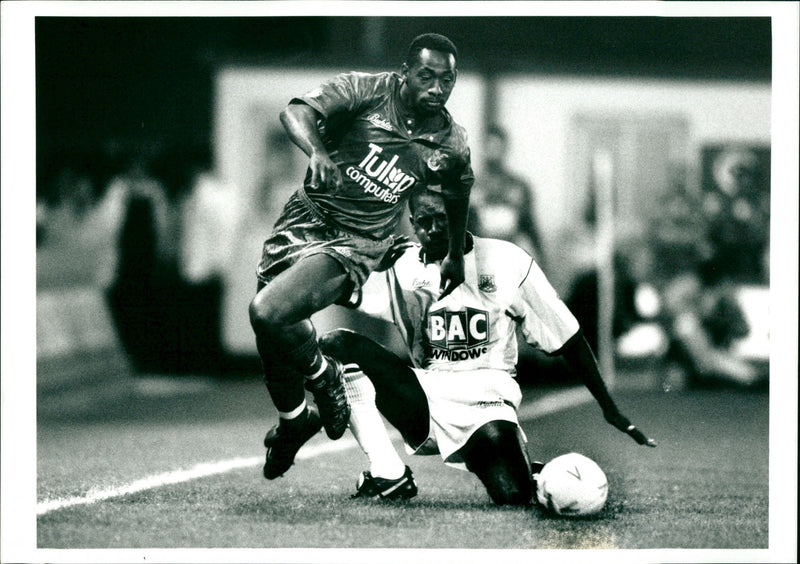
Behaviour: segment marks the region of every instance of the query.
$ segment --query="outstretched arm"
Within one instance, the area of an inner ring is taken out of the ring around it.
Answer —
[[[562,347],[562,356],[571,370],[578,373],[584,383],[601,407],[606,420],[620,430],[631,436],[638,444],[655,447],[656,443],[653,439],[649,439],[644,433],[631,423],[629,419],[621,413],[610,395],[600,374],[597,362],[593,353],[581,330]]]
[[[445,209],[448,217],[449,239],[449,250],[441,265],[441,283],[439,300],[443,298],[450,293],[465,280],[464,265],[464,251],[467,217],[469,206],[469,197],[453,197],[444,192]]]
[[[280,119],[290,139],[310,158],[309,167],[311,171],[311,188],[321,188],[326,187],[335,191],[342,187],[342,178],[339,169],[331,159],[323,143],[317,126],[317,122],[321,116],[316,110],[307,104],[298,103],[288,105],[280,115]]]

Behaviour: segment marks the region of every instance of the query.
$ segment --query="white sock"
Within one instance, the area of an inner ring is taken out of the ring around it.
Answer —
[[[279,418],[287,420],[294,419],[301,415],[305,411],[307,404],[305,398],[300,405],[296,408],[289,412],[284,412],[278,411]]]
[[[373,476],[389,479],[401,478],[405,471],[405,464],[397,453],[392,443],[380,414],[375,403],[375,388],[369,379],[357,365],[348,363],[345,367],[344,381],[346,394],[351,407],[351,412],[349,426],[351,431],[370,462],[370,471]]]

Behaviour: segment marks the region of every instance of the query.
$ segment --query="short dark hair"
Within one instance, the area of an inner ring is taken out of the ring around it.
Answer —
[[[434,33],[425,33],[414,38],[409,45],[405,61],[408,66],[412,66],[422,49],[429,49],[452,54],[457,62],[458,58],[458,52],[454,43],[448,38],[442,35]]]
[[[423,197],[427,197],[442,198],[441,187],[436,185],[428,185],[430,186],[419,188],[412,193],[408,201],[409,210],[412,216],[413,216],[418,200]]]

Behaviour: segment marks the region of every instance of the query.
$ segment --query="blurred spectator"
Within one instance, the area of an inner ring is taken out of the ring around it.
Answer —
[[[659,212],[649,223],[649,241],[653,255],[651,264],[654,270],[652,274],[658,280],[666,281],[685,273],[698,273],[703,265],[709,261],[713,254],[712,243],[709,236],[707,220],[702,212],[702,201],[686,189],[684,182],[675,182],[661,199],[657,208]]]
[[[587,340],[595,351],[598,347],[598,327],[599,311],[598,288],[599,281],[596,267],[582,271],[576,278],[573,283],[565,303],[580,322]],[[614,260],[614,313],[612,325],[612,335],[615,340],[629,330],[640,318],[635,305],[635,295],[637,286],[630,267],[628,258],[620,253],[616,253]]]
[[[222,342],[222,307],[225,288],[225,270],[228,266],[235,246],[234,233],[239,215],[238,195],[235,187],[223,179],[215,172],[210,150],[205,146],[191,152],[187,161],[188,173],[188,191],[180,201],[179,209],[181,222],[179,263],[180,285],[183,298],[176,303],[176,317],[182,322],[179,326],[182,346],[189,354],[192,362],[184,362],[183,368],[213,372],[221,371],[224,354]]]
[[[191,160],[191,176],[189,190],[182,202],[181,216],[182,228],[180,247],[180,268],[183,278],[192,284],[220,284],[227,261],[234,243],[233,232],[238,215],[237,192],[232,185],[221,178],[214,172],[209,152],[206,148],[195,152]]]
[[[138,153],[131,157],[128,166],[119,174],[113,178],[108,188],[107,199],[122,200],[125,211],[119,243],[120,256],[115,279],[146,277],[149,278],[167,275],[168,271],[174,271],[176,258],[173,240],[175,227],[166,190],[162,182],[151,173],[147,157]]]
[[[708,232],[713,252],[704,269],[704,276],[710,281],[731,280],[743,283],[766,284],[767,278],[763,266],[763,258],[768,244],[770,203],[769,190],[763,183],[764,174],[758,156],[754,151],[742,147],[732,146],[721,151],[712,162],[713,184],[706,187],[702,203],[702,209],[708,223]]]
[[[95,203],[94,183],[85,165],[78,160],[71,160],[58,165],[52,176],[45,179],[43,188],[37,195],[37,247],[43,245],[49,236],[51,244],[55,241],[51,238],[71,238],[79,230]]]
[[[486,154],[485,170],[481,176],[477,178],[471,196],[470,230],[481,236],[501,239],[513,242],[531,254],[544,269],[545,255],[534,217],[534,198],[532,187],[523,179],[509,171],[506,165],[508,153],[508,139],[505,131],[497,125],[491,125],[487,131],[484,147]]]
[[[102,150],[63,150],[55,148],[45,152],[41,160],[45,162],[37,172],[37,284],[40,289],[73,286],[86,286],[104,288],[110,284],[116,265],[117,255],[115,241],[120,222],[121,205],[109,205],[106,186],[109,159]]]
[[[120,338],[134,365],[139,371],[158,371],[171,364],[166,361],[171,334],[169,290],[177,270],[169,241],[173,227],[168,224],[171,216],[168,209],[169,203],[163,185],[151,175],[144,154],[134,154],[123,171],[112,179],[106,194],[107,210],[115,215],[121,207],[121,224],[117,242],[118,258],[113,281],[108,291],[109,302]]]
[[[749,331],[748,325],[730,287],[721,285],[713,286],[704,286],[699,275],[687,272],[669,281],[663,292],[664,324],[670,339],[670,348],[667,355],[667,372],[665,386],[695,385],[724,382],[747,386],[757,384],[761,376],[756,366],[733,353],[731,346],[735,340],[745,337]]]
[[[714,236],[714,226],[703,213],[702,203],[678,183],[672,187],[659,208],[662,212],[652,223],[650,240],[653,256],[653,283],[660,297],[660,319],[669,343],[666,359],[668,370],[664,386],[668,387],[716,382],[725,382],[748,386],[758,382],[760,374],[754,365],[736,355],[732,347],[735,341],[746,336],[750,329],[736,298],[734,276],[726,277],[722,270],[711,269],[714,275],[708,279],[703,276],[708,270],[707,266],[719,258],[718,240]]]
[[[107,293],[120,337],[136,368],[144,372],[185,373],[219,373],[222,369],[224,355],[221,338],[223,279],[223,269],[233,244],[232,233],[235,223],[235,192],[213,174],[209,150],[180,148],[150,154],[142,151],[132,157],[127,168],[113,179],[107,193],[108,208],[118,208],[121,221],[117,247],[119,255],[113,283]]]

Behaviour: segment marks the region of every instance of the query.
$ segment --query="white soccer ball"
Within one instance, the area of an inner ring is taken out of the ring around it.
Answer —
[[[603,471],[594,461],[583,455],[576,453],[569,453],[555,458],[546,464],[536,477],[537,487],[536,495],[539,502],[551,511],[559,515],[570,516],[584,516],[598,513],[604,506],[607,499],[608,489],[607,477]]]

